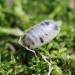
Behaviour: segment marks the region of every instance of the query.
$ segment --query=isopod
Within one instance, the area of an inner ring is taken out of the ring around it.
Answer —
[[[58,21],[56,22],[52,20],[45,20],[37,24],[33,27],[21,37],[20,36],[19,44],[20,44],[24,47],[31,49],[35,49],[44,45],[49,42],[54,38],[57,36],[60,31],[60,27],[59,26],[61,25],[61,21]]]
[[[59,34],[60,30],[60,26],[62,23],[62,21],[56,21],[56,22],[52,20],[45,20],[41,22],[32,27],[30,30],[25,33],[24,34],[24,35],[20,37],[19,41],[19,45],[20,44],[28,50],[34,53],[36,57],[36,55],[35,50],[33,50],[44,45],[49,42],[53,39]],[[43,54],[40,54],[44,60],[48,63],[49,67],[49,71],[47,75],[50,75],[52,69],[51,68],[51,64],[46,58]]]

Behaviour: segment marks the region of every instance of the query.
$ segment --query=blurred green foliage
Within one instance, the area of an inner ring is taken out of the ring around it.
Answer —
[[[0,0],[0,75],[47,75],[47,63],[43,60],[39,54],[40,52],[49,57],[49,59],[51,62],[53,70],[52,69],[51,75],[75,75],[75,30],[75,14],[73,10],[71,9],[70,5],[69,0]],[[62,20],[63,23],[61,27],[61,31],[57,37],[50,43],[47,44],[42,47],[37,49],[36,51],[37,55],[37,58],[35,58],[33,54],[20,46],[17,42],[22,33],[26,31],[35,24],[45,19],[58,20]]]

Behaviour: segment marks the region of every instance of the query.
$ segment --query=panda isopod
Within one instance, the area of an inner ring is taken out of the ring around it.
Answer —
[[[62,22],[60,21],[54,22],[56,21],[50,20],[45,20],[41,22],[32,27],[32,28],[21,37],[20,38],[19,43],[24,47],[31,49],[35,49],[44,45],[49,42],[57,36],[60,31],[60,27],[58,26],[60,26]]]

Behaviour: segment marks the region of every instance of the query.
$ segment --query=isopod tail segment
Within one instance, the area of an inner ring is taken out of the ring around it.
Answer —
[[[31,49],[26,46],[23,46],[21,39],[21,36],[18,42],[20,45],[26,49],[34,54],[36,58],[36,54],[35,50]]]

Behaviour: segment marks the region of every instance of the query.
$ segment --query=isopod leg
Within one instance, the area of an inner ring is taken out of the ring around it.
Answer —
[[[47,57],[42,54],[41,53],[42,58],[47,62],[49,66],[49,70],[47,75],[50,75],[51,73],[52,68],[51,67],[51,63],[46,59],[49,57]]]
[[[35,56],[36,58],[36,54],[35,50],[30,49],[27,47],[25,47],[26,49],[32,52]]]

